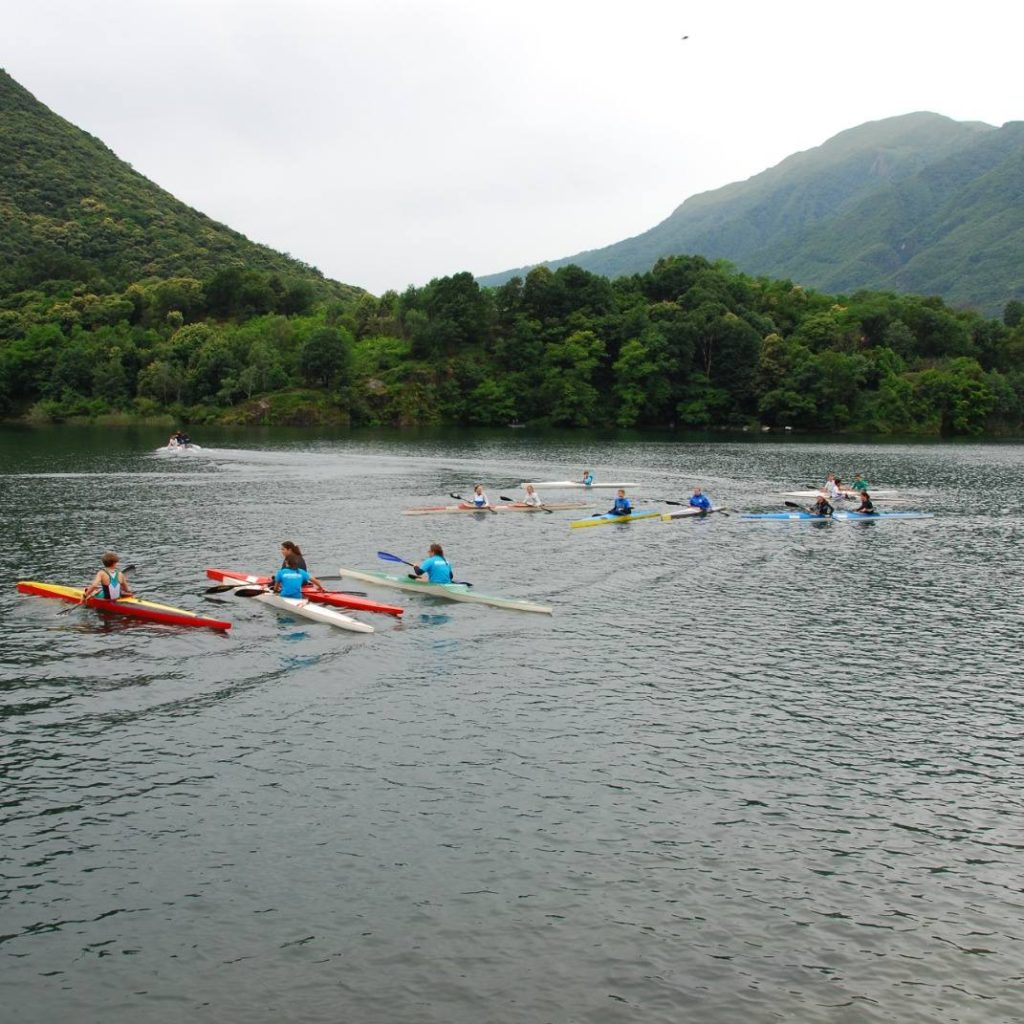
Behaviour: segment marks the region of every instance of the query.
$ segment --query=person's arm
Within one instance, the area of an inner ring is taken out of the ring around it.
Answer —
[[[308,582],[321,591],[326,589],[320,580],[307,571],[306,570],[307,582]]]
[[[128,581],[123,570],[121,573],[121,592],[123,597],[135,597],[133,590]]]
[[[104,570],[99,570],[95,575],[91,583],[87,585],[82,594],[81,602],[83,603],[90,597],[100,590],[104,582]]]

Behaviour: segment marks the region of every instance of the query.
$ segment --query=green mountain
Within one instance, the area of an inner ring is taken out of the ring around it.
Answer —
[[[137,172],[95,138],[53,113],[6,73],[0,69],[0,294],[52,280],[72,280],[115,291],[141,279],[186,277],[205,279],[230,267],[275,274],[290,281],[310,284],[319,297],[344,299],[360,294],[360,289],[329,280],[316,269],[250,240],[182,203]]]
[[[867,289],[941,295],[949,303],[997,314],[1009,300],[1024,298],[1024,138],[1024,124],[1015,121],[999,128],[975,122],[957,122],[933,113],[916,113],[861,125],[836,136],[817,148],[796,154],[751,179],[691,197],[655,228],[616,244],[543,264],[552,268],[572,264],[611,277],[646,271],[662,256],[681,253],[728,259],[745,273],[791,279],[805,286],[839,293]],[[480,278],[481,284],[496,285],[529,271],[528,267]]]

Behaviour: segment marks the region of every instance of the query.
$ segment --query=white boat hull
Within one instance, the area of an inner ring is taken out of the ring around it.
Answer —
[[[313,603],[304,598],[300,599],[286,598],[269,591],[255,596],[255,600],[259,601],[281,611],[289,612],[301,617],[324,623],[353,632],[368,633],[374,632],[374,627],[343,614],[328,606]]]

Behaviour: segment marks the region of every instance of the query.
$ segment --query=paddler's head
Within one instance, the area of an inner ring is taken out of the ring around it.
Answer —
[[[428,551],[430,555],[434,555],[439,556],[443,558],[444,554],[442,546],[438,543],[432,543],[429,547]]]
[[[285,563],[288,568],[293,569],[298,569],[300,566],[300,560],[298,555],[293,552],[289,552],[285,557]]]
[[[624,489],[620,488],[617,492],[617,496],[620,498],[624,498],[626,493]]]
[[[119,562],[119,556],[115,553],[111,551],[107,551],[101,556],[101,560],[104,567],[108,569],[112,569],[116,567]]]

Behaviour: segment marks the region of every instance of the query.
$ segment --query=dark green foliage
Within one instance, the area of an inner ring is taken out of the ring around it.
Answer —
[[[541,267],[490,290],[464,272],[376,298],[325,280],[295,261],[253,245],[179,204],[115,159],[101,144],[53,115],[0,74],[0,366],[0,415],[55,419],[169,412],[180,422],[406,425],[452,422],[496,427],[515,420],[565,426],[791,427],[812,430],[966,434],[1019,430],[1024,420],[1024,300],[1003,301],[1001,321],[953,308],[939,298],[860,290],[840,297],[737,271],[723,259],[665,255],[647,272],[609,280],[579,266]],[[846,138],[819,202],[855,211],[856,174],[859,146]],[[925,203],[918,180],[921,138],[903,143],[893,134],[888,175]],[[948,178],[962,180],[969,169],[954,160],[982,130],[953,133],[938,125],[930,146],[950,159]],[[754,236],[771,234],[770,189],[748,206]],[[808,184],[824,169],[796,161]],[[722,211],[708,200],[708,225]],[[812,222],[797,203],[791,216]],[[945,182],[932,174],[932,193]]]

